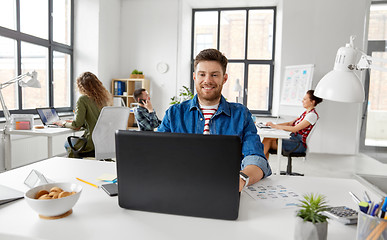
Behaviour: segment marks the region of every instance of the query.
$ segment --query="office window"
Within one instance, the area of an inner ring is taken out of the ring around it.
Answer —
[[[20,0],[20,31],[27,34],[46,39],[48,39],[49,30],[48,25],[48,17],[49,13],[48,8],[48,0],[33,0],[35,1],[27,0]]]
[[[16,5],[15,6],[16,1],[14,0],[3,0],[1,1],[0,16],[0,26],[1,26],[14,30],[16,29]]]
[[[2,79],[0,79],[1,82],[4,82],[4,79],[10,79],[14,78],[17,72],[16,49],[17,44],[15,40],[13,39],[2,37],[0,35],[0,75]],[[18,108],[17,87],[15,84],[13,84],[2,90],[3,97],[6,104],[9,110],[13,110]]]
[[[208,48],[214,48],[218,49],[228,58],[229,62],[227,72],[229,76],[228,81],[224,86],[222,94],[228,101],[242,103],[249,108],[252,113],[270,114],[272,106],[274,56],[275,26],[276,7],[255,8],[193,9],[193,19],[192,60],[192,72],[194,57],[202,50]],[[190,87],[194,88],[193,78]]]
[[[56,107],[65,107],[70,105],[71,101],[71,92],[72,88],[70,83],[71,75],[70,61],[71,57],[70,54],[67,54],[54,51],[53,72],[53,78],[54,102]]]
[[[41,46],[24,42],[21,42],[21,66],[22,74],[29,72],[31,72],[35,70],[38,74],[38,78],[42,88],[22,88],[22,109],[32,109],[36,106],[43,107],[47,107],[49,102],[48,99],[48,52],[48,48]]]
[[[38,73],[38,79],[41,85],[41,89],[31,88],[21,88],[15,84],[1,90],[7,106],[12,113],[35,113],[35,108],[51,106],[57,108],[59,112],[72,110],[72,92],[73,88],[72,69],[73,48],[72,44],[73,34],[73,0],[2,0],[2,6],[0,9],[0,70],[1,82],[5,82],[17,76],[28,72],[35,71]],[[0,117],[4,116],[2,109]]]

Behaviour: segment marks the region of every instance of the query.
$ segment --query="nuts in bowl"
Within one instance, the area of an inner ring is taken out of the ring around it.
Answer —
[[[35,187],[27,191],[24,196],[27,202],[33,210],[37,212],[42,218],[47,218],[60,216],[67,213],[70,214],[73,207],[78,200],[82,191],[82,187],[80,185],[72,183],[50,183]]]

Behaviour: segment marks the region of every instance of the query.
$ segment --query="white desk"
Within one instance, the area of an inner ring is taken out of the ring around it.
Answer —
[[[12,146],[11,135],[18,135],[39,136],[43,136],[47,137],[48,158],[54,157],[53,156],[53,147],[52,140],[53,136],[55,136],[63,134],[74,134],[76,131],[69,128],[44,128],[44,129],[22,130],[13,130],[7,129],[4,134],[5,136],[5,169],[8,170],[12,168]]]
[[[290,132],[282,130],[277,129],[257,128],[258,133],[262,139],[260,140],[263,140],[263,138],[277,138],[278,140],[278,147],[277,152],[278,166],[276,174],[279,175],[280,175],[280,171],[281,163],[280,158],[281,160],[282,146],[282,139],[289,139],[290,137]]]
[[[242,193],[238,220],[234,221],[208,219],[138,211],[123,209],[118,206],[117,197],[109,197],[104,191],[75,180],[75,176],[100,185],[95,179],[104,173],[116,173],[116,163],[91,160],[70,159],[57,157],[12,170],[0,174],[0,183],[7,186],[23,191],[28,189],[23,183],[24,179],[32,169],[36,169],[52,180],[59,182],[64,181],[83,185],[83,191],[70,216],[57,220],[48,220],[40,219],[37,214],[29,207],[24,199],[0,206],[0,233],[27,236],[37,238],[63,240],[73,239],[77,240],[84,239],[102,240],[111,239],[156,239],[160,240],[189,239],[219,239],[226,240],[249,239],[293,239],[295,220],[295,208],[280,209],[266,206],[253,199],[246,192]],[[372,199],[380,199],[354,179],[343,179],[279,176],[272,176],[261,181],[271,184],[280,184],[303,194],[312,192],[326,195],[329,202],[332,206],[346,205],[355,209],[355,205],[347,191],[351,191],[362,197],[363,190],[367,190]],[[328,228],[328,239],[355,239],[356,231],[356,226],[347,226],[335,221],[330,221]],[[214,201],[221,201],[221,199],[214,199]]]

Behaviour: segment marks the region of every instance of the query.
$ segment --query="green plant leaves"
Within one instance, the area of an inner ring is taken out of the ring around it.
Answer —
[[[143,72],[141,71],[136,70],[138,69],[134,69],[131,74],[141,74],[142,76]]]
[[[315,224],[315,223],[326,222],[328,218],[327,216],[320,214],[323,212],[327,210],[328,206],[324,196],[319,194],[315,194],[311,193],[312,194],[308,194],[304,195],[304,199],[299,202],[302,203],[298,205],[300,209],[297,214],[297,216],[301,217],[305,221],[309,221]]]
[[[179,97],[177,96],[172,97],[171,100],[170,105],[178,104],[184,101],[192,99],[194,96],[194,95],[188,87],[184,86],[183,85],[183,89],[180,89],[179,93]]]

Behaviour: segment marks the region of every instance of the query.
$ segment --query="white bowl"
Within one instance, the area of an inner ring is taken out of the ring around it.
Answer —
[[[63,214],[71,210],[78,200],[82,191],[82,186],[72,183],[50,183],[35,187],[27,191],[24,196],[27,202],[31,208],[39,214],[43,216],[50,217],[58,216]],[[39,199],[35,199],[35,195],[41,190],[45,190],[49,191],[53,187],[58,187],[66,191],[70,192],[74,191],[77,193],[72,195],[65,197],[57,199],[51,199],[45,200]]]

